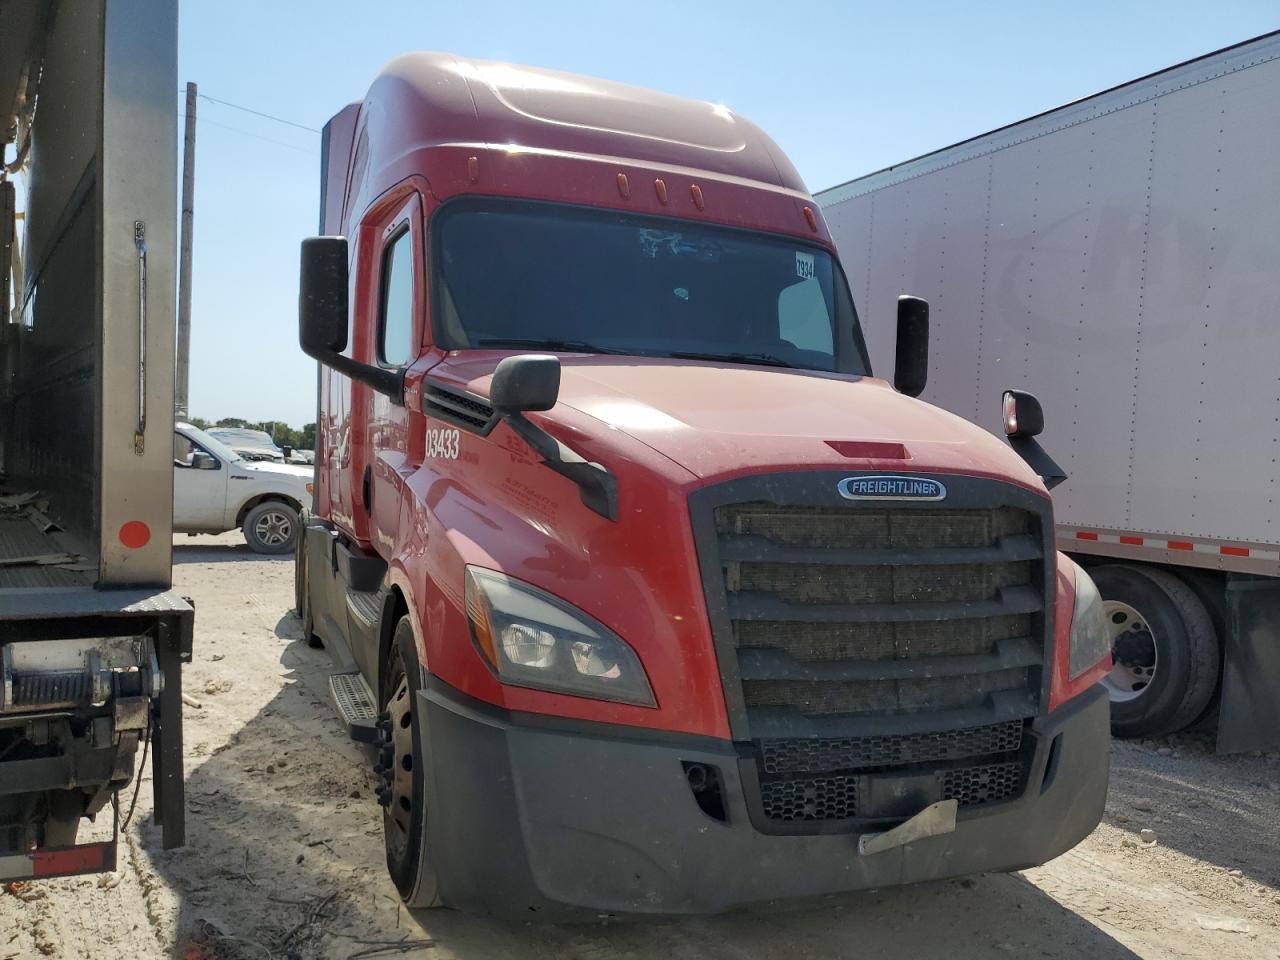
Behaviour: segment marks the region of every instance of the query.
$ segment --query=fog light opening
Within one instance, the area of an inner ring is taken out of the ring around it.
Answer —
[[[682,762],[686,780],[696,802],[703,813],[720,822],[728,821],[722,777],[719,769],[712,765],[696,762]]]

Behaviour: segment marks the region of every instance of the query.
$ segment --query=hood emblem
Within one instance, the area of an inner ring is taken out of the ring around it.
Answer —
[[[947,496],[946,487],[938,480],[922,477],[883,475],[871,475],[845,478],[836,485],[841,496],[850,500],[907,501],[939,501]]]

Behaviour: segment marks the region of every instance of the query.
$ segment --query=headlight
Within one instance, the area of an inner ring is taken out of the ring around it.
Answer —
[[[1110,651],[1110,635],[1102,600],[1091,578],[1084,570],[1077,566],[1075,574],[1075,601],[1071,626],[1069,660],[1069,677],[1073,679],[1103,659]]]
[[[466,610],[476,645],[504,683],[617,702],[654,706],[656,701],[637,655],[623,640],[583,612],[533,586],[481,567],[466,567]]]

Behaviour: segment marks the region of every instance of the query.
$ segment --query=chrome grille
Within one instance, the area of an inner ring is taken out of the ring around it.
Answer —
[[[1052,525],[1047,503],[993,481],[971,479],[973,492],[957,505],[788,502],[788,483],[820,492],[792,497],[833,500],[812,480],[790,477],[758,483],[770,496],[739,501],[708,495],[699,543],[715,625],[729,703],[739,716],[734,732],[751,775],[743,776],[764,820],[802,830],[825,821],[878,821],[909,815],[889,809],[885,780],[908,783],[913,794],[930,799],[956,798],[962,808],[1013,799],[1025,789],[1032,750],[1026,726],[1039,709],[1048,641],[1045,592]]]

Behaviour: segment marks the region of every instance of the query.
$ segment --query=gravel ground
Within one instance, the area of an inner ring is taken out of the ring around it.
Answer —
[[[345,735],[328,700],[326,655],[306,647],[292,613],[292,562],[251,555],[238,534],[175,540],[175,586],[197,602],[195,662],[185,672],[186,688],[202,705],[187,710],[188,844],[183,850],[161,852],[158,832],[148,823],[150,786],[144,783],[137,817],[125,834],[117,874],[22,885],[0,892],[0,958],[182,958],[189,960],[334,957],[561,958],[568,960],[790,960],[894,955],[909,958],[1037,957],[1048,958],[1212,957],[1216,960],[1280,959],[1280,757],[1217,757],[1203,737],[1115,746],[1107,819],[1079,848],[1040,869],[752,909],[707,919],[564,927],[503,923],[441,911],[412,915],[400,908],[383,868],[379,809],[374,799],[370,760]],[[1143,829],[1155,831],[1154,846],[1140,839]]]

